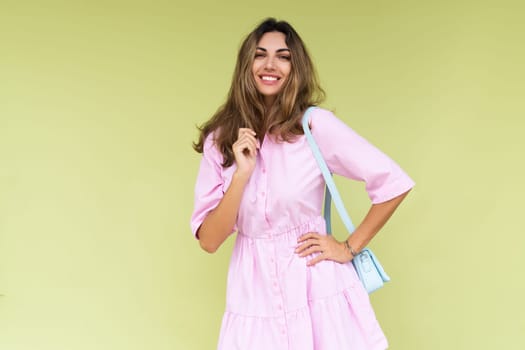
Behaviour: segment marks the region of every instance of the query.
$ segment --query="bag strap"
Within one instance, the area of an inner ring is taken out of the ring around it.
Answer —
[[[308,143],[318,164],[326,183],[324,210],[324,217],[326,225],[327,234],[331,234],[331,199],[333,198],[334,203],[344,225],[351,235],[355,229],[353,224],[345,208],[334,181],[331,173],[311,132],[309,127],[310,113],[317,107],[311,106],[306,110],[302,119],[302,125]]]

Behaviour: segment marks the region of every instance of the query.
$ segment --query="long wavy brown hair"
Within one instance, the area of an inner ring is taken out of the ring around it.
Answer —
[[[256,132],[258,140],[262,142],[265,134],[270,133],[285,142],[291,142],[296,135],[302,135],[303,131],[300,123],[302,115],[306,108],[312,105],[317,105],[324,100],[325,94],[320,85],[314,66],[302,39],[289,23],[272,18],[268,18],[259,24],[244,40],[239,51],[231,85],[226,102],[219,108],[212,118],[198,128],[200,132],[198,142],[193,144],[193,148],[199,153],[203,152],[205,138],[214,131],[214,141],[223,156],[223,167],[230,167],[234,161],[232,146],[237,139],[239,128],[250,128]],[[263,95],[257,90],[255,80],[252,73],[252,67],[255,57],[257,44],[264,34],[269,32],[282,32],[285,36],[285,41],[291,53],[291,70],[289,75],[273,104],[269,109],[265,105]]]

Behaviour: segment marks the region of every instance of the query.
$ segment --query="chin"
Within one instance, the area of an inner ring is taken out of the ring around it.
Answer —
[[[281,91],[281,89],[280,88],[276,89],[260,88],[259,91],[264,97],[276,97]]]

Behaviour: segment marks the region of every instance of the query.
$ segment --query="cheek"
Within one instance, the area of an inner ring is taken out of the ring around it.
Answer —
[[[292,66],[288,65],[287,66],[283,68],[283,73],[285,74],[286,78],[288,78],[291,72],[291,67]]]
[[[261,67],[261,63],[257,61],[254,61],[252,65],[252,74],[255,75],[256,75],[258,71],[259,71]]]

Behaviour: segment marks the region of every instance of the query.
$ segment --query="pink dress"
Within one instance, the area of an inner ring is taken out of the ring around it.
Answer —
[[[361,284],[351,263],[343,264],[325,260],[310,268],[305,265],[312,256],[301,258],[294,252],[298,237],[308,232],[326,233],[324,220],[321,215],[324,189],[324,180],[303,134],[294,143],[280,142],[267,135],[260,149],[255,169],[245,189],[234,231],[238,231],[228,273],[226,309],[223,318],[218,349],[231,350],[314,350],[350,349],[357,350],[377,350],[387,348],[388,343],[378,323],[366,292]],[[396,163],[353,131],[329,111],[318,108],[311,113],[312,132],[331,171],[345,177],[365,182],[367,191],[373,203],[381,203],[408,191],[415,184]],[[230,184],[236,166],[221,168],[222,156],[213,143],[212,133],[206,140],[195,190],[195,206],[191,221],[194,235],[208,213],[216,207]]]

